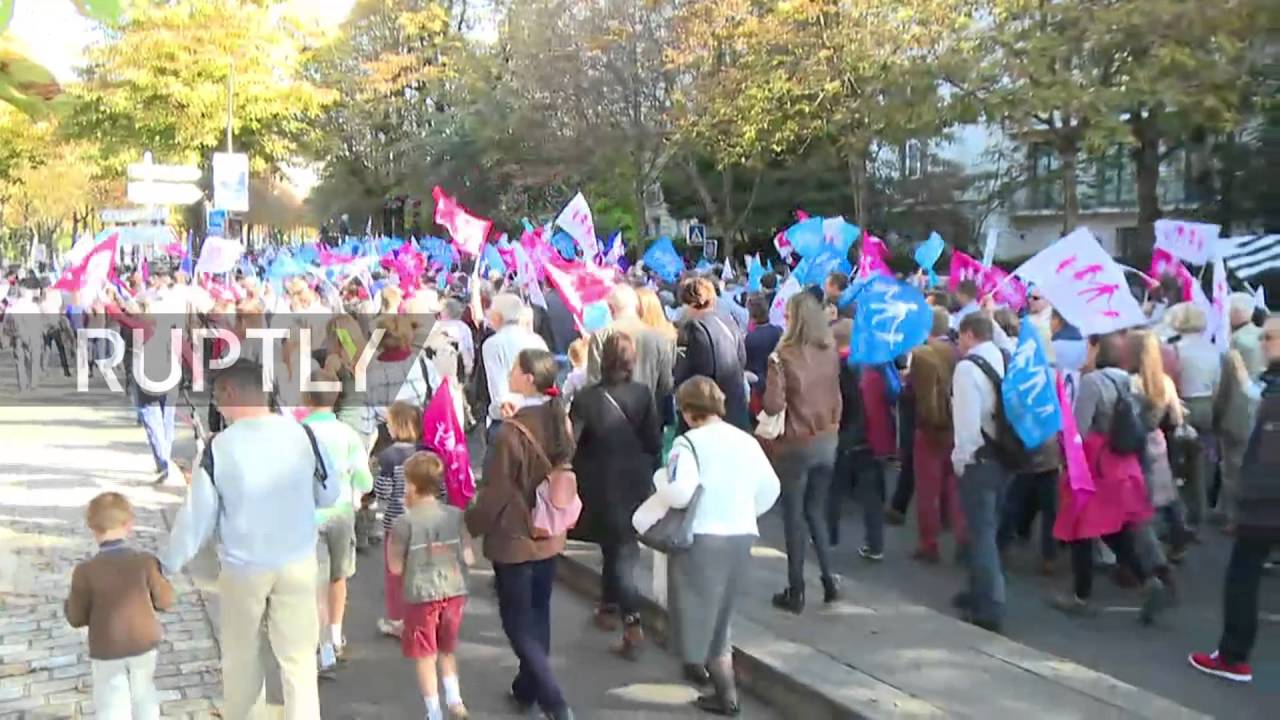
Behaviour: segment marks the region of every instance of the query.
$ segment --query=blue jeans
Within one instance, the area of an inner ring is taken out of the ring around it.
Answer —
[[[958,483],[960,500],[964,509],[970,539],[969,552],[969,594],[972,620],[997,624],[1002,623],[1006,599],[1006,590],[997,541],[997,533],[1006,485],[1007,471],[993,460],[980,459],[967,466]]]
[[[167,396],[152,400],[143,400],[138,407],[140,418],[146,433],[156,466],[157,472],[164,472],[168,470],[175,433],[175,407]]]
[[[555,573],[555,558],[514,564],[493,563],[501,624],[510,644],[519,661],[519,669],[511,687],[514,697],[523,704],[538,704],[544,712],[555,712],[567,706],[552,670],[549,656],[551,645],[550,612],[551,596]]]

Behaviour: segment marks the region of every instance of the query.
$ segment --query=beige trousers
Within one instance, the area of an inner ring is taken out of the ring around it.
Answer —
[[[272,571],[243,571],[223,566],[218,583],[221,612],[221,641],[224,694],[224,718],[249,718],[254,707],[260,704],[264,694],[264,665],[262,657],[262,630],[264,619],[270,644],[280,667],[286,720],[315,720],[320,717],[315,652],[318,624],[316,598],[317,564],[315,554]]]

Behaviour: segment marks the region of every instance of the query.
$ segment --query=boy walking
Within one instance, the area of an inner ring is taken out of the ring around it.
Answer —
[[[334,409],[338,396],[338,391],[307,391],[301,396],[309,412],[303,423],[312,429],[327,454],[336,464],[330,473],[339,485],[339,500],[332,506],[315,510],[320,548],[328,559],[326,575],[319,581],[318,604],[322,636],[319,651],[318,668],[323,674],[333,670],[345,648],[343,629],[346,605],[348,580],[356,570],[355,501],[373,489],[373,482],[363,441],[356,431],[336,417]],[[338,384],[338,375],[326,370],[315,373],[314,381]]]
[[[175,600],[172,587],[162,574],[156,556],[128,546],[127,541],[133,530],[134,514],[130,502],[121,493],[107,492],[99,495],[90,502],[86,514],[87,523],[99,546],[99,552],[92,558],[77,565],[73,572],[70,593],[64,605],[65,616],[73,628],[87,627],[93,682],[93,699],[97,716],[103,720],[157,720],[160,716],[153,676],[156,665],[156,648],[162,639],[162,630],[154,610],[167,610]]]
[[[444,716],[439,697],[439,685],[443,686],[445,704],[452,719],[468,717],[461,698],[455,653],[466,599],[466,542],[463,535],[463,511],[438,501],[443,484],[444,466],[439,456],[429,452],[417,452],[404,463],[406,513],[395,521],[388,537],[387,563],[389,573],[403,576],[404,622],[401,638],[403,655],[415,661],[417,678],[426,707],[425,720],[443,720]],[[437,679],[437,657],[441,678]]]

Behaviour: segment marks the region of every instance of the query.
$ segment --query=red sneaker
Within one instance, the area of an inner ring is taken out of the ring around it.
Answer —
[[[1202,672],[1236,682],[1245,683],[1251,682],[1253,678],[1251,668],[1247,663],[1229,663],[1220,658],[1219,654],[1216,650],[1211,653],[1193,653],[1188,658],[1191,665]]]

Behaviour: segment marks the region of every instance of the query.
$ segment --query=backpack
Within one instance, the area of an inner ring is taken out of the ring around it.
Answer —
[[[309,441],[315,462],[313,473],[313,478],[316,485],[321,488],[327,488],[328,474],[318,442],[313,430],[305,424],[298,424],[305,433]],[[214,474],[214,462],[212,446],[212,438],[205,446],[200,465],[217,493],[217,487]]]
[[[1148,414],[1130,388],[1124,387],[1119,381],[1103,372],[1103,376],[1115,387],[1117,394],[1108,431],[1108,444],[1113,452],[1120,454],[1134,454],[1143,452],[1146,447],[1148,434],[1153,430],[1144,419]]]
[[[521,423],[509,418],[503,422],[513,426],[528,440],[537,454],[550,468],[545,478],[536,486],[534,501],[530,511],[531,519],[531,537],[537,541],[567,534],[577,523],[583,507],[577,488],[576,474],[570,466],[558,466],[551,462],[527,427]]]
[[[1019,472],[1031,466],[1033,459],[1033,449],[1027,448],[1016,431],[1009,422],[1005,412],[1002,390],[1003,379],[986,359],[971,353],[960,361],[971,361],[989,380],[994,386],[996,402],[994,412],[994,419],[996,428],[994,437],[989,436],[984,429],[982,433],[986,448],[1000,465],[1010,472]],[[1009,355],[1002,350],[1006,368],[1009,362]]]

